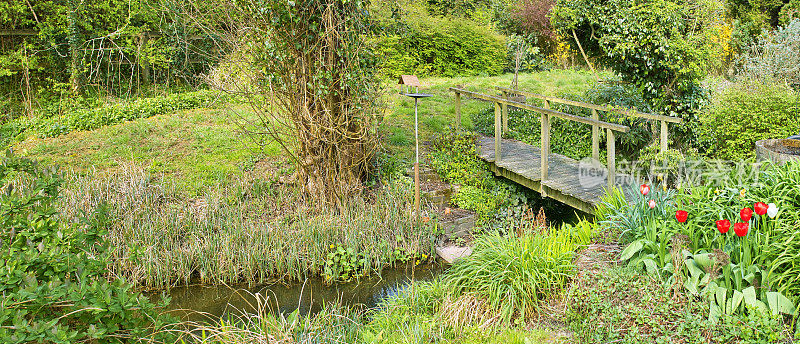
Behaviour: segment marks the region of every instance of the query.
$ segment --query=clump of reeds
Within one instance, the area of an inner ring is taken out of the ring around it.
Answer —
[[[391,184],[371,197],[355,197],[340,210],[328,210],[307,206],[291,187],[255,176],[246,176],[204,189],[200,196],[190,198],[183,195],[179,185],[156,181],[141,167],[129,165],[104,174],[94,173],[86,175],[69,174],[61,203],[67,217],[76,217],[83,211],[89,211],[106,204],[113,220],[108,236],[111,243],[114,262],[109,268],[111,273],[139,286],[160,288],[195,282],[213,284],[252,283],[299,280],[322,273],[328,252],[335,245],[351,248],[365,257],[363,270],[380,270],[396,262],[395,249],[432,256],[433,228],[429,225],[417,227],[411,214],[413,200],[409,188]]]
[[[181,342],[205,344],[238,344],[265,343],[273,344],[334,343],[353,343],[359,340],[359,330],[362,326],[362,314],[352,310],[337,303],[325,304],[319,313],[302,315],[297,311],[287,314],[276,312],[271,308],[268,297],[258,294],[251,294],[256,304],[252,305],[256,311],[252,313],[244,313],[232,315],[209,323],[205,322],[188,322],[180,324],[185,328],[178,332]]]
[[[577,226],[565,225],[558,229],[544,229],[538,233],[527,232],[519,236],[503,236],[490,233],[476,240],[472,255],[458,262],[444,277],[445,287],[452,295],[451,314],[475,315],[475,321],[480,324],[507,323],[514,319],[530,317],[539,308],[540,301],[560,291],[574,272],[573,255],[576,249],[588,243],[593,229],[591,226]],[[483,305],[498,317],[499,321],[494,320],[492,316],[484,314],[476,315],[471,312],[464,313],[457,310]]]

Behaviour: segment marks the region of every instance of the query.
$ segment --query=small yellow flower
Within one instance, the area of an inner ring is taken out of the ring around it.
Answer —
[[[667,187],[665,183],[663,186],[663,190],[666,191],[667,191]]]
[[[717,194],[721,193],[720,192],[720,190],[719,189],[715,189],[714,193],[715,192]]]
[[[745,197],[746,192],[745,189],[741,189],[743,190],[740,190],[740,195],[741,197]]]
[[[331,244],[330,247],[331,249],[334,248],[334,244]]]
[[[657,177],[658,181],[663,181],[663,175],[661,174],[660,173]]]

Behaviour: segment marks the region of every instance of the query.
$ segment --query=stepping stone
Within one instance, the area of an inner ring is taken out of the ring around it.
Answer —
[[[452,264],[457,260],[468,256],[472,253],[472,249],[470,247],[448,246],[441,246],[436,248],[436,254],[447,262],[447,263]]]

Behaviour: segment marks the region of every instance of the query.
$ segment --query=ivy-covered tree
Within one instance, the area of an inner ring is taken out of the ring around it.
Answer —
[[[619,74],[625,82],[629,82],[637,86],[644,97],[656,111],[669,115],[680,116],[686,120],[679,130],[683,142],[691,144],[696,130],[697,111],[704,101],[704,92],[699,85],[699,81],[705,74],[710,51],[710,38],[706,30],[714,22],[723,20],[723,8],[713,2],[702,3],[686,0],[649,0],[639,1],[617,0],[559,0],[553,10],[551,19],[554,27],[565,35],[572,36],[574,32],[587,55]]]
[[[367,40],[372,28],[366,2],[358,0],[217,0],[214,7],[197,11],[198,6],[188,7],[195,24],[205,28],[213,36],[219,37],[218,43],[226,53],[220,56],[220,67],[212,80],[215,87],[241,96],[259,119],[245,125],[257,142],[278,142],[295,167],[293,180],[311,200],[335,206],[341,205],[344,199],[360,191],[373,168],[372,162],[378,143],[377,127],[385,110],[380,100],[381,87],[377,76],[377,60]]]

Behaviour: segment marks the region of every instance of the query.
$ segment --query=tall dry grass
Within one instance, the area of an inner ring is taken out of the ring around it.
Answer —
[[[107,236],[112,245],[114,264],[108,268],[113,277],[122,277],[140,287],[159,288],[198,282],[207,284],[256,283],[296,280],[320,274],[332,245],[342,245],[366,256],[364,269],[379,270],[393,263],[396,258],[395,249],[432,256],[432,226],[415,227],[410,211],[413,203],[409,186],[394,182],[371,195],[352,199],[339,211],[307,206],[300,195],[274,179],[265,179],[254,174],[206,188],[200,197],[190,198],[184,196],[176,185],[156,180],[140,166],[125,165],[112,172],[80,174],[67,173],[61,205],[67,217],[77,218],[81,212],[93,210],[105,204],[113,221]]]

